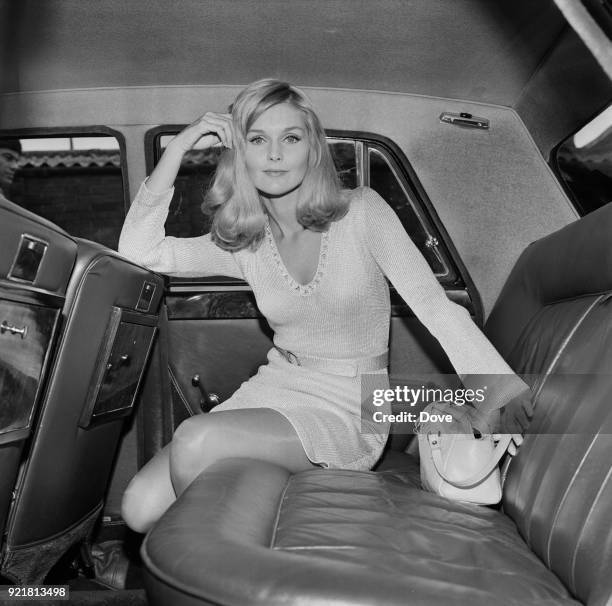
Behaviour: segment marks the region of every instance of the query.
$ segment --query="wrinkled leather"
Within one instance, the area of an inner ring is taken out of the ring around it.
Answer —
[[[525,546],[511,520],[495,510],[449,501],[420,489],[418,476],[399,472],[310,471],[292,476],[278,466],[251,460],[232,459],[217,463],[199,477],[145,540],[142,553],[150,574],[148,598],[152,604],[249,604],[265,606],[293,603],[323,606],[334,603],[357,605],[388,604],[476,604],[528,603],[575,604],[562,585]],[[174,587],[172,601],[163,602],[164,585]]]
[[[142,553],[147,570],[148,598],[152,605],[238,604],[363,605],[533,604],[605,606],[612,601],[612,265],[612,204],[528,247],[511,274],[486,328],[490,337],[517,371],[525,374],[535,394],[535,414],[517,458],[511,464],[504,490],[503,511],[454,502],[420,490],[415,464],[408,472],[368,472],[313,470],[292,476],[278,466],[242,459],[225,460],[205,470],[153,528],[143,544]]]

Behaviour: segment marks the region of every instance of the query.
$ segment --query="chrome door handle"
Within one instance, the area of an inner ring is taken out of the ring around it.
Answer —
[[[0,334],[4,334],[5,332],[9,332],[13,335],[20,335],[23,340],[28,332],[28,327],[24,326],[23,328],[19,328],[15,326],[10,325],[5,319],[0,326]]]
[[[488,130],[490,125],[489,119],[475,116],[467,112],[462,112],[458,114],[449,112],[443,112],[438,119],[442,122],[458,126]]]

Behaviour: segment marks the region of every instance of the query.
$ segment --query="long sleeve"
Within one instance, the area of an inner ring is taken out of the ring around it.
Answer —
[[[151,193],[143,182],[128,212],[120,235],[118,252],[124,256],[157,272],[183,277],[198,276],[221,275],[244,279],[241,269],[238,264],[234,253],[221,249],[212,242],[209,234],[191,238],[178,238],[165,235],[164,226],[173,192],[173,188],[159,194]]]
[[[486,409],[494,409],[526,390],[528,386],[514,372],[472,320],[465,308],[449,300],[425,259],[409,237],[395,213],[377,193],[368,188],[363,188],[363,229],[368,248],[379,267],[422,323],[439,342],[449,358],[455,370],[470,387],[479,385],[486,381],[488,388]]]

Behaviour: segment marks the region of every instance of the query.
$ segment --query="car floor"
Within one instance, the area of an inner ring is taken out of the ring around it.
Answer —
[[[52,570],[44,581],[44,585],[67,585],[69,589],[69,600],[36,600],[37,605],[50,605],[71,604],[81,606],[148,606],[144,588],[142,564],[140,558],[139,551],[143,536],[131,532],[124,525],[119,526],[103,527],[96,533],[95,542],[91,547],[91,558],[83,557],[79,549],[75,549],[64,556]],[[8,606],[16,601],[0,599],[0,606]],[[111,586],[118,581],[122,589]],[[4,584],[0,576],[0,585]],[[91,561],[85,563],[86,558]]]

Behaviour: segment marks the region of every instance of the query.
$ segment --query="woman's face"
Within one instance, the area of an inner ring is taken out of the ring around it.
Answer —
[[[245,162],[248,173],[255,187],[266,197],[281,197],[299,188],[307,172],[310,147],[302,112],[288,103],[281,103],[266,110],[254,121],[246,134],[246,143]]]

